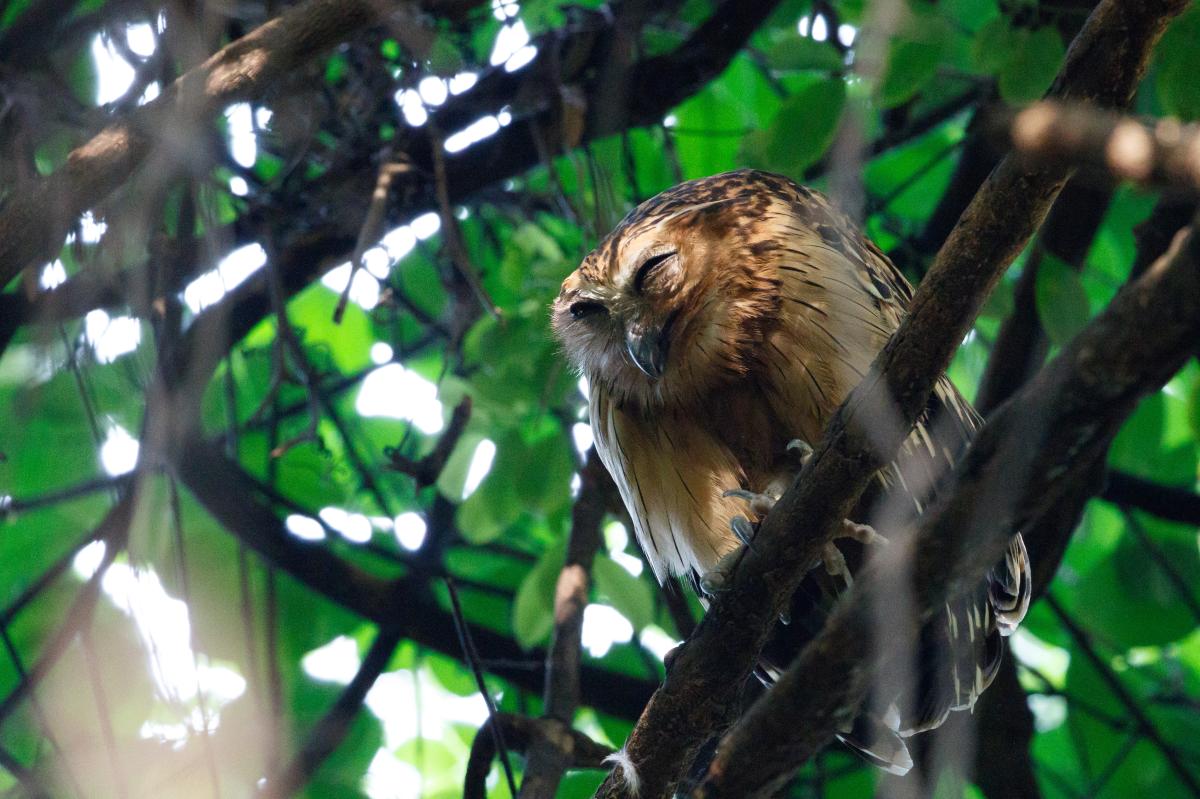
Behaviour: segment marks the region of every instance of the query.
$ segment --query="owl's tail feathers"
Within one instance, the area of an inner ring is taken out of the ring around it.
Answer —
[[[859,716],[849,730],[837,734],[837,738],[870,763],[892,774],[902,776],[908,773],[914,764],[907,747],[898,730],[899,714],[890,711],[883,719],[869,713]]]
[[[1032,579],[1028,554],[1022,537],[1019,532],[1011,539],[1004,559],[991,570],[988,578],[990,603],[995,616],[996,626],[1002,636],[1009,636],[1014,632],[1027,613],[1031,599]]]

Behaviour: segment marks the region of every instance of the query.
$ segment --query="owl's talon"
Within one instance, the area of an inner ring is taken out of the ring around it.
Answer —
[[[864,545],[881,544],[888,544],[888,539],[881,535],[869,525],[856,523],[846,519],[843,522],[842,532],[836,537],[843,538],[849,538],[859,542]]]
[[[700,577],[699,582],[700,589],[709,597],[728,589],[734,569],[747,548],[748,544],[733,549],[722,556],[713,568]]]
[[[739,488],[727,490],[721,493],[723,498],[737,498],[746,502],[753,513],[760,518],[766,516],[776,503],[777,498],[768,494],[754,492]]]
[[[844,557],[833,541],[826,543],[822,550],[822,560],[826,573],[833,577],[842,577],[848,587],[853,584],[853,578]]]
[[[726,590],[728,586],[729,573],[723,571],[719,566],[705,573],[700,579],[699,585],[702,592],[708,596],[713,596]]]
[[[811,456],[814,450],[807,442],[801,439],[792,439],[786,446],[786,451],[788,455],[796,459],[801,467],[803,466]]]
[[[752,540],[755,534],[755,529],[745,517],[740,516],[734,516],[731,520],[731,528],[735,535],[744,547],[753,549]]]

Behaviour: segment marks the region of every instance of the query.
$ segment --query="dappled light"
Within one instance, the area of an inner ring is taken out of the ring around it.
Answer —
[[[1196,197],[1200,187],[1200,10],[1186,0],[917,0],[827,1],[305,0],[180,4],[0,1],[0,796],[375,799],[553,799],[769,795],[798,799],[1200,796],[1200,279]]]

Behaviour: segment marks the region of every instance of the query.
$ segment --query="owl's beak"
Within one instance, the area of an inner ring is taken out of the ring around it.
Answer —
[[[664,334],[664,330],[655,326],[644,326],[632,322],[626,329],[626,350],[633,363],[650,378],[655,379],[659,378],[665,369],[668,351],[668,337]]]

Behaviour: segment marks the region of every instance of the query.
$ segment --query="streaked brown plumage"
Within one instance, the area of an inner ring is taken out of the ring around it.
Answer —
[[[899,324],[912,293],[908,283],[882,252],[819,194],[776,174],[742,170],[681,184],[639,205],[565,281],[553,308],[553,327],[567,354],[589,381],[591,418],[597,449],[619,488],[644,551],[660,581],[670,573],[696,579],[716,569],[722,557],[740,546],[730,523],[748,510],[745,500],[722,495],[731,487],[778,496],[797,469],[786,448],[793,438],[816,444],[831,416]],[[1018,624],[1028,604],[1029,572],[1023,543],[1018,535],[986,587],[950,607],[925,633],[930,654],[913,689],[896,700],[901,735],[939,725],[951,708],[970,706],[992,679],[1002,651],[999,638]],[[895,463],[880,473],[873,521],[884,507],[894,514],[920,513],[940,476],[969,441],[979,418],[945,377]],[[908,753],[856,728],[842,736],[880,765],[902,772]]]

